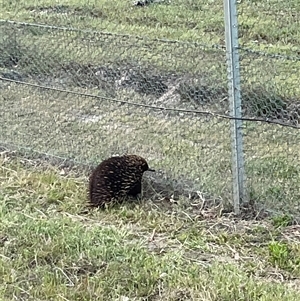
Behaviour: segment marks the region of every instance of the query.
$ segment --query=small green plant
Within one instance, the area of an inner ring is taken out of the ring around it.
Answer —
[[[293,220],[292,216],[285,214],[286,215],[274,216],[272,219],[272,223],[275,228],[284,227],[286,227],[291,224]]]
[[[285,268],[287,266],[290,255],[290,251],[287,245],[287,244],[274,241],[269,243],[269,251],[270,261],[272,264],[277,266],[281,268]]]

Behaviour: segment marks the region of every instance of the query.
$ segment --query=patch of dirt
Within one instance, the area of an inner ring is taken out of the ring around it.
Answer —
[[[107,266],[107,264],[106,262],[94,263],[88,261],[84,259],[81,259],[79,262],[75,263],[72,264],[74,265],[67,267],[64,269],[74,275],[79,276],[86,275],[90,276],[94,275],[98,272],[100,272],[104,270]]]
[[[101,10],[92,6],[85,6],[79,7],[75,6],[75,7],[68,5],[52,5],[48,6],[28,6],[26,9],[32,13],[35,14],[46,14],[67,15],[89,16],[94,18],[98,18],[105,19],[107,18],[106,14]]]
[[[181,83],[177,89],[177,91],[180,96],[182,101],[192,101],[197,106],[205,104],[208,104],[212,102],[216,102],[223,101],[224,99],[228,101],[228,89],[225,87],[221,87],[217,85],[215,86],[208,80],[210,76],[202,76],[202,80],[192,78],[185,81]]]
[[[258,117],[264,119],[268,118],[268,119],[276,121],[280,121],[286,124],[298,125],[300,120],[300,103],[298,99],[295,99],[278,94],[274,91],[269,91],[263,87],[247,87],[242,90],[243,110],[243,115],[246,117]]]

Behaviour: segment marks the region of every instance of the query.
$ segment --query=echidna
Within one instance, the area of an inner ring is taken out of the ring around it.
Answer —
[[[90,177],[89,188],[89,201],[91,206],[98,207],[104,207],[115,202],[122,202],[125,197],[129,196],[136,197],[141,191],[141,184],[143,173],[146,171],[155,171],[150,169],[145,159],[136,155],[125,155],[123,156],[117,156],[109,158],[100,163],[93,172]]]

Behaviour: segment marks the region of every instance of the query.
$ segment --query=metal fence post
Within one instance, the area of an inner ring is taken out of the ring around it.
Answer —
[[[228,71],[228,84],[230,108],[231,116],[237,118],[241,118],[242,114],[241,105],[240,82],[239,56],[238,49],[238,25],[236,0],[224,0],[225,26],[226,51],[227,55]],[[234,212],[239,215],[240,209],[240,202],[245,200],[246,195],[245,192],[245,178],[244,163],[243,148],[242,125],[242,120],[233,119],[231,122],[232,130],[232,161],[233,183]]]

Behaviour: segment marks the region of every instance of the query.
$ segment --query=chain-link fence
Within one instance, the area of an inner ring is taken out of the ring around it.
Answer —
[[[286,125],[280,126],[273,124],[245,122],[243,131],[244,143],[244,155],[246,168],[247,184],[251,198],[257,200],[268,208],[284,211],[299,212],[300,204],[300,135],[299,127],[300,113],[300,90],[299,86],[300,68],[299,44],[300,40],[300,7],[298,2],[291,0],[283,2],[278,0],[270,1],[238,1],[240,59],[241,85],[243,109],[243,116],[253,118],[264,119]]]
[[[4,11],[0,25],[0,88],[1,94],[0,141],[3,146],[71,159],[81,163],[96,163],[112,154],[136,153],[145,157],[153,167],[159,170],[154,181],[159,189],[183,191],[190,193],[201,191],[214,199],[218,198],[231,203],[232,198],[231,147],[231,135],[228,96],[226,53],[224,43],[224,18],[222,1],[178,1],[114,2],[102,1],[65,1],[59,5],[49,5],[49,1],[22,1],[3,5]],[[244,121],[243,125],[247,186],[251,199],[256,199],[261,203],[267,202],[271,209],[293,209],[300,204],[299,149],[299,130],[289,126],[298,127],[297,97],[300,93],[296,83],[300,71],[299,60],[289,60],[291,52],[284,58],[268,53],[256,45],[252,46],[246,24],[247,14],[251,15],[252,3],[247,1],[239,4],[241,15],[241,61],[243,116],[249,119],[261,119],[291,125],[283,127],[272,123]]]

